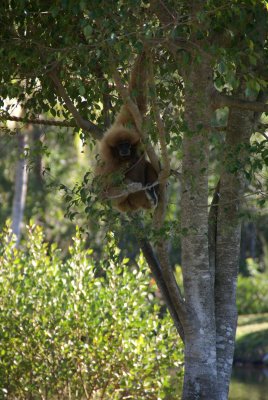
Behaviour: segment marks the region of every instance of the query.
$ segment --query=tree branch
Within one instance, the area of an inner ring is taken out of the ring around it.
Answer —
[[[169,311],[174,323],[177,330],[183,342],[184,342],[184,330],[177,313],[176,308],[172,299],[168,288],[163,277],[162,269],[150,243],[142,234],[144,232],[144,228],[140,222],[135,219],[133,221],[136,226],[139,233],[137,236],[139,243],[140,247],[154,278],[159,289],[163,297],[163,299]]]
[[[177,313],[172,300],[170,296],[170,292],[166,285],[166,284],[163,278],[162,270],[151,246],[148,240],[143,238],[139,240],[141,249],[146,260],[150,268],[154,278],[160,290],[163,297],[165,303],[169,311],[174,323],[177,330],[183,342],[184,342],[184,330]]]
[[[64,101],[67,108],[74,118],[78,127],[84,130],[89,131],[94,139],[100,139],[102,134],[102,130],[96,125],[91,122],[84,119],[80,114],[73,103],[58,76],[55,69],[48,71],[47,74],[50,78],[54,84],[58,93]]]
[[[156,100],[156,91],[154,79],[153,65],[151,57],[149,59],[149,81],[151,92],[151,100],[154,116],[158,130],[158,136],[160,145],[162,162],[163,166],[159,173],[159,190],[160,194],[159,198],[159,202],[154,215],[155,225],[159,230],[163,225],[166,215],[167,199],[167,186],[168,178],[170,175],[170,165],[169,158],[167,150],[166,141],[166,134],[165,129]]]
[[[268,112],[268,104],[262,103],[264,102],[252,101],[244,100],[236,98],[232,96],[227,95],[220,93],[215,90],[214,89],[211,95],[212,103],[212,107],[215,109],[227,106],[228,107],[232,108],[236,108],[246,110],[250,110],[256,112]]]
[[[50,120],[46,120],[38,118],[32,118],[18,117],[12,116],[6,113],[4,113],[4,114],[0,116],[0,120],[5,121],[10,121],[21,122],[27,124],[47,125],[51,126],[70,127],[76,127],[77,125],[76,123],[64,120],[65,121]]]
[[[103,101],[103,113],[105,128],[108,129],[108,128],[111,124],[111,119],[110,115],[111,107],[111,95],[110,97],[111,88],[110,90],[108,79],[105,78],[102,68],[100,63],[97,63],[97,64],[94,71],[98,79],[99,79],[104,82],[105,91],[102,93]]]
[[[151,89],[152,96],[151,97],[152,107],[157,126],[158,130],[158,134],[161,152],[161,155],[163,167],[159,175],[159,183],[166,187],[167,181],[170,174],[170,164],[169,157],[167,149],[166,140],[166,134],[164,124],[162,118],[160,117],[160,113],[158,105],[156,99],[156,91],[154,78],[153,65],[151,57],[149,59],[149,81]]]

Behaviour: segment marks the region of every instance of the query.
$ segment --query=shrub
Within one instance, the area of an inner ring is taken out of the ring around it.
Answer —
[[[19,249],[15,249],[8,228],[0,237],[0,313],[0,398],[18,399],[162,399],[169,393],[172,399],[170,372],[178,369],[182,355],[178,337],[168,316],[159,318],[159,307],[155,304],[150,279],[142,261],[139,264],[140,268],[131,270],[126,259],[120,261],[120,254],[112,243],[107,250],[109,257],[100,264],[101,270],[96,268],[91,251],[83,249],[82,240],[78,232],[65,261],[60,258],[61,251],[54,245],[44,243],[42,231],[39,227],[30,227],[26,243]]]
[[[237,295],[237,305],[239,314],[247,314],[264,313],[268,312],[268,293],[267,289],[268,285],[268,277],[267,273],[263,273],[259,272],[256,263],[251,259],[247,259],[247,266],[250,276],[245,277],[240,274],[238,278]]]

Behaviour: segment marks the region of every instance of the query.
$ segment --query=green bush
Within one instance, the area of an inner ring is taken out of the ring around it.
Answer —
[[[241,316],[243,314],[268,313],[268,277],[267,273],[262,273],[258,271],[258,265],[251,259],[247,259],[247,268],[249,272],[250,276],[246,277],[239,275],[238,279],[237,294],[237,302],[238,312]]]
[[[26,243],[19,249],[15,249],[7,228],[0,238],[0,398],[16,399],[163,399],[168,394],[172,400],[172,393],[170,373],[180,369],[182,354],[178,337],[169,317],[159,318],[159,309],[152,294],[152,284],[141,260],[139,269],[130,269],[126,259],[120,261],[120,254],[112,244],[107,250],[108,256],[97,269],[94,264],[91,250],[83,249],[82,240],[78,232],[65,262],[61,258],[59,249],[44,243],[42,231],[39,227],[30,227]]]

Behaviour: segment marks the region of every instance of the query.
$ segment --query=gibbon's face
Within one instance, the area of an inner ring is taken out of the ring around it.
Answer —
[[[124,142],[119,142],[117,145],[118,152],[120,157],[129,157],[131,154],[132,147],[131,143],[127,141],[122,141]]]
[[[113,152],[115,157],[120,159],[123,161],[127,161],[131,159],[136,156],[136,146],[130,143],[129,141],[125,140],[117,143],[113,150],[115,150]]]

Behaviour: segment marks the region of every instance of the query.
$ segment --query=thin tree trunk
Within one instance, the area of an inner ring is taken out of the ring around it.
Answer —
[[[16,246],[18,246],[20,241],[22,223],[25,205],[27,189],[28,175],[26,161],[24,156],[24,152],[27,141],[26,135],[18,134],[18,158],[15,175],[15,186],[13,203],[12,210],[12,231],[16,236]]]
[[[177,311],[172,298],[170,295],[168,288],[164,279],[162,269],[151,246],[149,241],[144,238],[139,238],[140,247],[147,262],[150,268],[154,278],[160,291],[164,301],[170,313],[171,317],[178,332],[183,342],[184,340],[184,336],[183,327],[181,321],[178,317]]]
[[[230,111],[226,138],[223,168],[220,179],[220,183],[217,218],[216,255],[215,282],[215,298],[217,341],[217,360],[218,378],[219,400],[227,400],[228,394],[232,367],[236,328],[237,324],[236,293],[236,286],[238,271],[240,251],[241,221],[239,217],[240,205],[244,190],[244,177],[243,170],[246,153],[244,145],[248,143],[253,127],[253,112],[236,109]],[[235,174],[233,170],[239,168]]]
[[[38,126],[33,128],[33,133],[32,137],[33,147],[36,153],[34,160],[33,170],[34,174],[34,180],[35,188],[37,192],[42,192],[43,190],[44,183],[43,170],[43,158],[42,153],[40,149],[40,143],[42,136],[42,131]]]
[[[184,133],[183,146],[182,183],[182,262],[185,298],[187,310],[186,322],[184,327],[185,337],[185,369],[183,393],[183,400],[202,399],[210,400],[217,399],[216,335],[214,312],[213,276],[210,270],[208,244],[208,211],[207,207],[208,195],[209,132],[212,113],[209,106],[209,91],[212,84],[212,71],[209,64],[203,59],[201,64],[195,63],[189,68],[190,72],[185,79],[185,116],[189,131]]]

